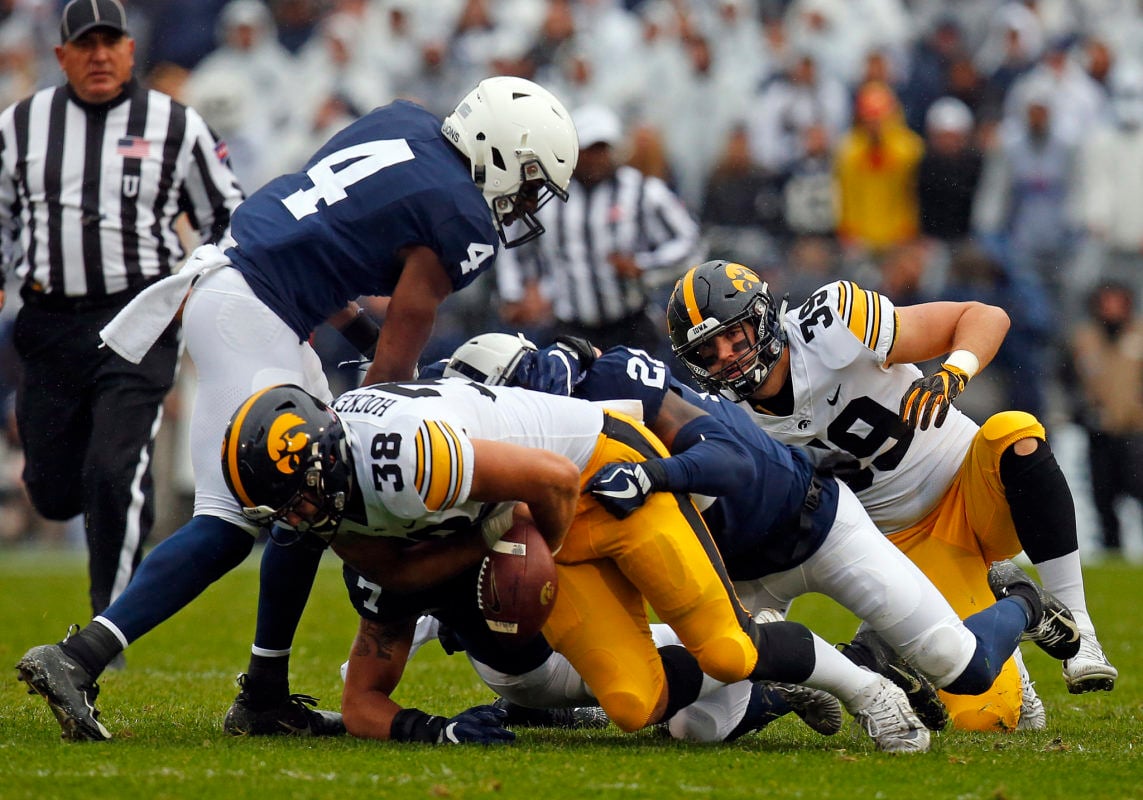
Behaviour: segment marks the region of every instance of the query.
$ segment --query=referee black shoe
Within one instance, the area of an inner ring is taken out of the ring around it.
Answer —
[[[1033,642],[1055,659],[1063,661],[1075,657],[1080,649],[1081,639],[1078,627],[1073,615],[1066,606],[1036,582],[1022,569],[1011,560],[993,562],[989,570],[988,579],[990,588],[997,599],[1018,595],[1031,606],[1033,617],[1021,639]]]
[[[15,666],[19,680],[27,684],[29,694],[37,693],[44,698],[61,726],[61,738],[66,741],[106,741],[113,737],[99,720],[99,712],[94,705],[100,689],[87,671],[67,655],[58,644],[35,646],[27,652]]]
[[[312,708],[319,701],[311,696],[299,694],[284,695],[279,701],[266,706],[255,706],[246,687],[247,676],[241,673],[236,680],[241,690],[225,716],[223,726],[226,733],[236,736],[272,736],[281,735],[304,736],[339,736],[345,734],[346,730],[340,713]]]

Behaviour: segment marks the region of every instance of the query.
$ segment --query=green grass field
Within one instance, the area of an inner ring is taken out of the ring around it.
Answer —
[[[221,718],[237,691],[232,678],[244,667],[252,633],[257,584],[256,557],[211,588],[195,603],[129,649],[127,670],[103,675],[99,706],[115,740],[102,744],[60,742],[57,724],[41,698],[26,696],[11,667],[29,646],[60,639],[70,622],[86,622],[86,580],[82,556],[9,551],[0,552],[0,662],[8,669],[0,721],[0,798],[253,798],[294,797],[527,798],[538,800],[593,797],[622,798],[966,798],[1092,800],[1143,796],[1143,650],[1138,642],[1143,620],[1143,568],[1116,563],[1090,569],[1086,577],[1091,607],[1121,679],[1114,693],[1071,697],[1065,690],[1057,664],[1028,644],[1024,653],[1049,711],[1048,731],[991,735],[950,732],[935,735],[931,754],[893,757],[875,752],[867,738],[849,724],[834,738],[820,738],[791,716],[731,745],[687,745],[653,733],[521,731],[515,745],[501,748],[409,746],[351,740],[232,739],[221,732]],[[321,697],[323,708],[337,708],[340,692],[338,671],[356,626],[333,555],[327,555],[294,649],[292,688]],[[409,667],[396,699],[432,712],[453,712],[491,697],[460,656],[448,657],[435,645],[424,650]],[[849,638],[855,620],[828,600],[815,596],[800,600],[794,614],[833,642]]]

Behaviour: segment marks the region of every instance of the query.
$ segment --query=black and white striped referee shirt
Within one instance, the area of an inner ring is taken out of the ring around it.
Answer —
[[[41,90],[0,113],[0,245],[5,275],[14,264],[25,290],[52,297],[95,298],[139,288],[172,272],[185,255],[173,224],[184,210],[205,241],[217,243],[229,235],[230,216],[244,196],[229,165],[225,144],[217,139],[197,112],[132,80],[118,98],[99,106],[82,102],[67,85]]]
[[[498,291],[504,302],[520,300],[527,280],[539,279],[542,293],[551,300],[556,319],[595,328],[639,313],[647,303],[647,290],[667,280],[673,280],[687,260],[696,256],[700,229],[683,204],[663,181],[629,166],[620,166],[613,177],[588,188],[573,178],[567,203],[551,202],[539,210],[538,217],[545,227],[545,234],[530,244],[515,250],[502,250],[496,266]],[[632,254],[642,273],[642,279],[621,278],[607,259],[611,253]]]

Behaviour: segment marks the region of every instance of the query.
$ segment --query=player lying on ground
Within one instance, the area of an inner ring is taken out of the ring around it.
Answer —
[[[235,496],[251,518],[309,530],[329,539],[332,549],[366,579],[390,591],[409,591],[451,579],[484,558],[485,540],[494,541],[512,526],[517,503],[523,503],[555,555],[560,588],[542,633],[554,649],[567,657],[612,721],[627,732],[668,719],[699,696],[707,675],[726,684],[745,679],[799,683],[833,693],[885,751],[927,751],[930,738],[899,689],[882,676],[859,668],[799,623],[755,624],[735,598],[717,552],[693,504],[685,497],[658,492],[624,521],[615,519],[591,494],[580,494],[584,482],[606,463],[666,456],[665,448],[643,426],[621,414],[584,401],[454,379],[403,384],[377,384],[344,394],[331,409],[295,387],[270,388],[244,402],[232,421],[223,447],[224,468]],[[678,635],[684,646],[656,648],[649,632],[647,603]]]
[[[952,694],[979,695],[991,686],[1002,666],[1027,630],[1041,642],[1075,630],[1068,611],[1024,575],[1013,575],[1004,585],[1005,597],[962,622],[929,580],[880,534],[849,489],[833,477],[816,472],[801,450],[778,443],[750,422],[748,415],[734,404],[697,393],[671,379],[666,365],[642,351],[618,346],[598,356],[585,342],[563,342],[539,352],[522,337],[493,333],[476,337],[457,349],[442,373],[562,392],[572,385],[575,396],[598,401],[629,399],[639,401],[646,424],[676,454],[670,458],[606,465],[586,485],[603,505],[621,519],[642,505],[653,491],[698,493],[711,498],[703,513],[737,591],[751,611],[786,607],[798,595],[816,591],[831,596],[863,620],[870,630],[845,650],[855,662],[908,682],[913,676],[901,674],[894,650],[939,687]],[[944,708],[936,698],[919,691],[914,702],[925,723],[936,730],[945,725]],[[745,447],[752,459],[745,469],[727,454],[731,440]]]

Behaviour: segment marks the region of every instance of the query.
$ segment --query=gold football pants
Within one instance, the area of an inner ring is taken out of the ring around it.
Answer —
[[[1008,411],[991,416],[976,434],[958,474],[937,506],[921,522],[888,537],[924,572],[963,620],[995,602],[986,578],[991,562],[1013,557],[1021,550],[999,475],[1000,456],[1018,440],[1030,437],[1045,440],[1045,430],[1035,417],[1024,412]],[[955,727],[967,730],[1015,730],[1021,707],[1021,684],[1015,661],[1009,658],[990,690],[978,696],[941,694]]]
[[[732,589],[719,555],[697,510],[685,496],[660,491],[650,495],[645,505],[622,521],[612,517],[589,493],[581,495],[574,522],[556,559],[559,587],[556,604],[542,632],[554,649],[564,654],[585,680],[610,718],[624,731],[635,731],[657,720],[666,700],[665,673],[650,631],[646,604],[650,605],[661,620],[672,627],[706,674],[729,684],[749,676],[757,660],[757,652],[742,628],[746,616]],[[669,454],[643,425],[626,416],[610,413],[591,460],[582,473],[583,486],[605,463],[634,462]]]

